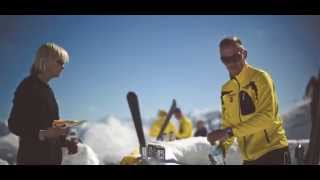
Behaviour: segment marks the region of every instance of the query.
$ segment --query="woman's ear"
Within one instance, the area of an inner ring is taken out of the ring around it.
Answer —
[[[244,49],[243,51],[244,59],[248,58],[247,57],[247,50]]]

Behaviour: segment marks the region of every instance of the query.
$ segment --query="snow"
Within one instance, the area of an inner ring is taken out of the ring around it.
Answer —
[[[83,138],[83,142],[87,144],[92,148],[94,152],[96,152],[100,161],[104,164],[119,164],[123,156],[130,154],[132,150],[138,146],[138,142],[135,130],[131,122],[123,122],[112,116],[101,122],[91,123],[88,128],[88,130],[84,133]]]
[[[62,148],[63,152],[63,156],[62,165],[100,165],[100,162],[97,155],[92,149],[91,147],[85,144],[81,143],[79,143],[78,146],[78,151],[76,154],[70,155],[69,155],[67,150],[66,148]]]
[[[0,165],[9,165],[9,163],[7,161],[0,159]]]
[[[206,137],[192,137],[190,138],[172,141],[153,141],[148,143],[151,144],[155,144],[160,145],[165,148],[166,152],[166,157],[165,155],[166,160],[174,160],[178,162],[179,164],[190,165],[209,165],[210,163],[208,156],[211,145],[210,144],[207,140]],[[239,153],[235,143],[229,150],[227,153],[226,164],[232,165],[241,164],[241,161]]]
[[[208,165],[210,162],[208,158],[208,157],[210,146],[209,142],[203,137],[193,137],[191,138],[178,140],[167,142],[155,142],[158,144],[166,148],[166,153],[172,153],[175,159],[180,162],[184,164],[197,164]]]
[[[16,160],[16,158],[18,147],[18,137],[11,133],[0,137],[0,159],[4,160],[10,164],[15,164]]]
[[[284,128],[285,128],[288,139],[307,139],[310,137],[312,122],[311,124],[310,107],[310,99],[306,99],[297,102],[285,112],[281,115],[284,123]]]

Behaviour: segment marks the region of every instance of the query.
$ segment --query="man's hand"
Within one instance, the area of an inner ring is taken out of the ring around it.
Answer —
[[[78,147],[77,143],[78,145],[78,140],[73,139],[71,140],[66,140],[65,145],[66,146],[68,150],[68,154],[76,154],[78,151]]]
[[[229,136],[229,135],[226,129],[218,129],[220,130],[216,130],[211,132],[207,135],[207,140],[212,144],[214,144],[216,140],[217,141],[222,141],[226,140]]]

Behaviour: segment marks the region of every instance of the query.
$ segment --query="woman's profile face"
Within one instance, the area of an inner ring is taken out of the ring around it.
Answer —
[[[48,62],[47,67],[47,73],[48,73],[50,77],[59,77],[60,74],[64,68],[64,64],[63,60],[60,59],[60,58],[56,58]]]

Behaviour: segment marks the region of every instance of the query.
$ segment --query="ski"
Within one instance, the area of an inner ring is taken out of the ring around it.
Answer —
[[[163,125],[161,128],[160,132],[157,138],[157,140],[160,140],[163,135],[163,133],[169,122],[172,116],[174,111],[176,108],[176,101],[177,100],[173,99],[172,104],[167,115]]]
[[[139,142],[140,146],[140,154],[142,158],[143,158],[146,153],[146,143],[144,134],[143,129],[141,117],[139,106],[138,98],[136,94],[133,92],[128,92],[127,97],[128,104],[131,112],[132,117],[135,127]]]
[[[140,164],[145,165],[164,163],[181,163],[179,162],[174,160],[170,160],[168,162],[165,158],[165,148],[161,146],[157,145],[149,144],[147,146],[143,130],[141,115],[139,105],[138,98],[135,92],[128,92],[127,97],[127,99],[129,107],[135,127],[139,142],[140,148]],[[167,125],[176,107],[176,102],[174,98],[168,114],[162,127],[158,137],[160,137]]]

